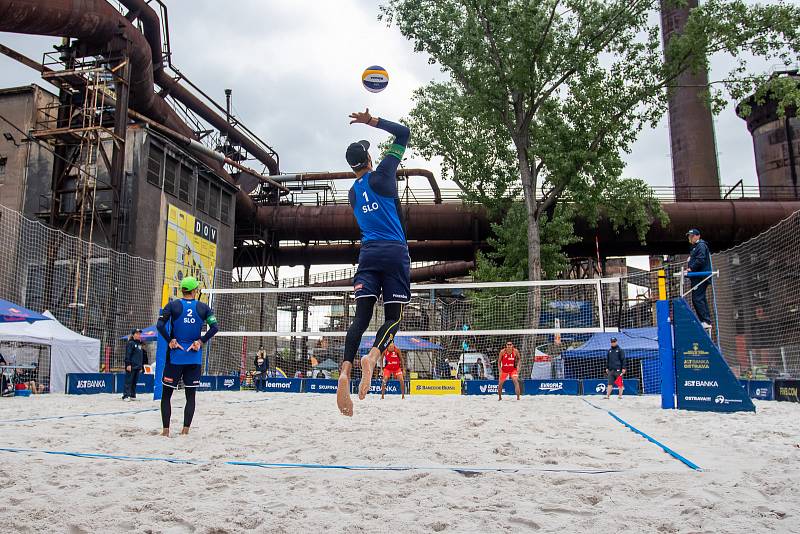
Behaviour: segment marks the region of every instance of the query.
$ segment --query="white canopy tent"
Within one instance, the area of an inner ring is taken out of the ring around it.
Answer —
[[[50,366],[50,391],[64,393],[67,373],[98,372],[101,347],[101,342],[96,339],[84,336],[69,329],[56,320],[48,310],[42,313],[51,320],[37,321],[33,323],[0,323],[0,341],[6,341],[25,342],[50,346],[51,359]]]

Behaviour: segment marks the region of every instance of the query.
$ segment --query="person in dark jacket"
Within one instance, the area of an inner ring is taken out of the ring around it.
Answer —
[[[697,229],[692,229],[687,232],[688,239],[692,246],[687,268],[687,272],[711,272],[712,268],[711,259],[711,254],[707,243],[701,237],[701,232]],[[692,285],[698,284],[692,292],[692,301],[697,317],[701,321],[703,328],[707,330],[711,328],[711,320],[709,308],[706,295],[707,287],[711,283],[710,278],[705,280],[702,277],[698,278],[689,278]]]
[[[266,390],[266,384],[269,368],[269,360],[265,350],[261,346],[254,361],[255,370],[256,374],[254,379],[256,391],[262,391]]]
[[[614,385],[618,383],[618,394],[620,399],[622,398],[624,387],[620,378],[624,377],[626,370],[626,364],[624,352],[621,347],[618,346],[616,337],[611,337],[611,346],[607,353],[607,366],[606,370],[608,377],[608,382],[606,392],[606,399],[610,398]]]
[[[147,362],[141,342],[141,330],[135,328],[132,332],[126,347],[124,365],[125,363],[125,386],[122,400],[134,400],[136,397],[136,386],[139,375]]]

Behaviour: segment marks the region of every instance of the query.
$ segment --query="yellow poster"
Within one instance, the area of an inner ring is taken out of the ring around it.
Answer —
[[[460,380],[410,380],[410,391],[412,395],[461,395],[462,391],[462,384]]]
[[[218,229],[170,204],[168,211],[164,282],[162,298],[162,305],[166,305],[169,300],[180,297],[179,285],[182,278],[186,276],[194,276],[200,282],[200,288],[211,288],[213,284],[213,279],[216,260]],[[200,299],[206,303],[209,297],[203,294]]]

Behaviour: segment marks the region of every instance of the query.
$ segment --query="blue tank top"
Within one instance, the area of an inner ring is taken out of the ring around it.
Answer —
[[[184,349],[188,349],[193,342],[201,339],[202,329],[204,322],[198,315],[197,310],[197,300],[180,300],[183,310],[180,316],[172,321],[173,336],[176,340]],[[174,364],[202,364],[202,351],[193,351],[177,349],[170,349],[170,361]]]
[[[382,196],[373,191],[369,184],[370,173],[366,173],[360,179],[356,180],[353,186],[355,195],[353,208],[356,219],[362,234],[362,243],[372,241],[394,241],[406,243],[406,237],[402,225],[395,198]]]

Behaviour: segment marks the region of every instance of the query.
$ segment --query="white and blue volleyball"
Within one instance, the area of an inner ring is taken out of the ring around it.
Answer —
[[[369,91],[375,93],[381,92],[388,86],[389,80],[388,72],[383,67],[375,65],[367,68],[362,75],[362,82],[364,87]]]

